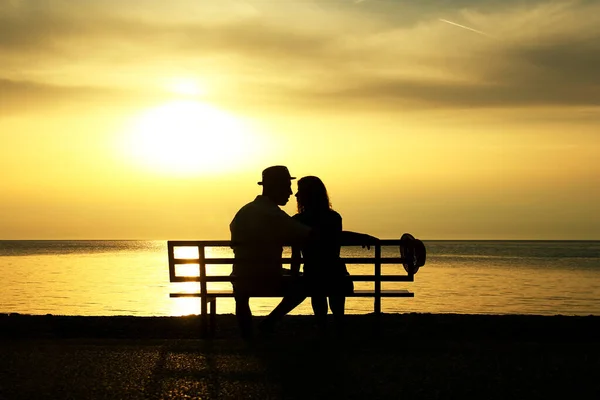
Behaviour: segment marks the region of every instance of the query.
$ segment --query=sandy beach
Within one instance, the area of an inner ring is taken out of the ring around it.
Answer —
[[[196,317],[94,317],[10,315],[0,314],[0,398],[7,399],[190,399],[254,398],[258,399],[409,398],[551,398],[581,394],[593,399],[600,394],[597,372],[600,368],[600,317],[428,314],[385,314],[380,317],[378,330],[374,315],[349,316],[347,335],[341,340],[332,335],[317,336],[311,316],[291,316],[282,322],[274,336],[247,343],[238,338],[234,315],[219,315],[216,336],[213,340],[198,340],[199,323]]]

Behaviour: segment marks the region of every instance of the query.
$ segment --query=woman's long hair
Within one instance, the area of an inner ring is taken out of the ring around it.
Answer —
[[[308,176],[301,178],[298,182],[297,204],[299,213],[308,212],[314,213],[324,211],[331,209],[331,205],[326,188],[322,181],[317,176]]]

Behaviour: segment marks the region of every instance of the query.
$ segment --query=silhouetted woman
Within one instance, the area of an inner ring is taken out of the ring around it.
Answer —
[[[331,206],[326,188],[322,181],[316,176],[305,176],[298,181],[297,201],[298,213],[292,217],[318,231],[318,240],[309,241],[301,248],[292,248],[292,257],[297,257],[300,250],[304,260],[304,278],[311,297],[312,307],[320,329],[325,329],[328,309],[327,304],[327,296],[329,300],[329,306],[332,312],[337,329],[343,329],[343,324],[345,301],[345,295],[353,292],[353,285],[345,264],[340,259],[340,240],[342,236],[342,217]],[[299,264],[292,263],[292,272],[297,273],[299,269]]]

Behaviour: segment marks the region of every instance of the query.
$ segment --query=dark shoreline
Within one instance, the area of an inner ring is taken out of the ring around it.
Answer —
[[[371,333],[386,336],[400,335],[413,339],[451,340],[456,341],[490,339],[509,341],[519,341],[596,342],[600,341],[600,316],[572,316],[448,314],[406,313],[408,314],[381,314],[378,319],[372,314],[347,316],[349,337],[360,336]],[[199,339],[200,321],[199,316],[169,317],[101,316],[29,315],[12,313],[13,314],[0,314],[0,338],[102,338],[155,339]],[[312,315],[295,315],[286,317],[278,327],[278,332],[284,336],[290,335],[309,334],[314,331]],[[234,314],[229,314],[217,315],[216,338],[227,339],[236,338],[238,333]],[[263,317],[255,317],[256,322],[260,321]],[[374,327],[380,327],[376,333]]]
[[[600,316],[471,315],[449,314],[382,314],[377,328],[375,315],[349,315],[347,336],[318,335],[311,316],[289,316],[281,323],[273,336],[248,343],[240,340],[234,315],[219,315],[215,340],[199,340],[199,319],[195,317],[130,317],[38,316],[0,313],[0,399],[58,399],[291,399],[418,399],[473,398],[489,400],[570,398],[579,392],[589,398],[598,398],[600,387],[597,373],[600,369]]]

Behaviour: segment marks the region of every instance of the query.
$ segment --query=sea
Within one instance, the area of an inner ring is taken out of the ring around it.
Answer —
[[[600,315],[600,241],[425,241],[428,262],[416,273],[414,282],[383,282],[383,289],[408,289],[415,293],[415,298],[382,298],[382,312],[389,313],[528,314],[533,315]],[[100,316],[128,315],[139,316],[179,316],[199,313],[200,303],[198,298],[170,298],[169,293],[196,290],[195,283],[169,283],[166,241],[35,241],[0,241],[0,313]],[[347,314],[363,314],[373,312],[375,302],[368,298],[348,298],[346,305]],[[254,315],[266,315],[278,303],[278,299],[251,299],[251,307]],[[372,255],[374,250],[357,247],[343,248],[343,257],[361,257]],[[219,299],[216,312],[223,314],[235,312],[233,299]],[[351,274],[368,274],[373,272],[373,265],[348,265]],[[403,267],[398,265],[382,265],[384,275],[404,273]],[[308,299],[291,314],[313,314]],[[382,250],[384,256],[399,256],[399,249],[385,246]],[[372,287],[371,283],[356,282],[354,288],[365,289]],[[215,266],[224,270],[208,273],[229,273],[231,266]],[[207,256],[218,257],[228,254],[214,253]]]

